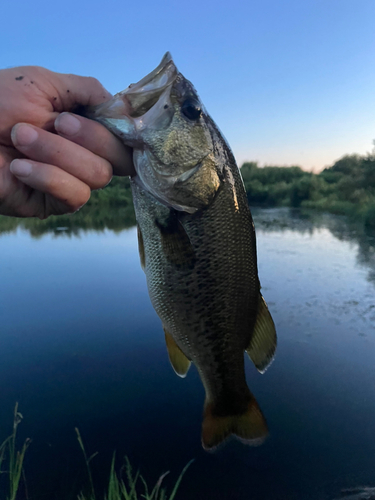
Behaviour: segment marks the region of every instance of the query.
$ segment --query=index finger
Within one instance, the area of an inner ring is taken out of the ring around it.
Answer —
[[[123,143],[102,125],[92,120],[71,113],[65,112],[59,115],[55,121],[55,128],[58,134],[104,158],[111,163],[115,175],[123,176],[130,175],[135,175],[135,172],[132,157],[132,149],[122,144]]]

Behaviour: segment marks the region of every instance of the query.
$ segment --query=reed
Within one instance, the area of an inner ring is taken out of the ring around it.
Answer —
[[[161,487],[163,480],[169,471],[161,475],[151,491],[142,475],[138,471],[134,473],[128,457],[125,457],[125,464],[120,470],[119,476],[116,472],[115,467],[116,458],[114,453],[112,460],[110,469],[107,493],[104,496],[104,500],[138,500],[142,499],[149,500],[174,500],[182,479],[186,471],[193,461],[192,459],[183,469],[178,477],[170,496],[167,496],[166,489]],[[84,456],[88,477],[89,487],[89,491],[87,495],[80,493],[77,500],[99,500],[96,494],[92,476],[90,462],[98,454],[96,453],[88,457],[79,431],[76,427],[77,438]],[[139,493],[139,485],[144,492]],[[122,477],[125,471],[125,478]]]
[[[14,411],[13,422],[13,429],[12,433],[0,446],[0,475],[8,475],[8,491],[7,500],[16,500],[17,493],[19,489],[21,480],[21,476],[23,476],[23,464],[26,451],[31,441],[30,439],[26,439],[22,446],[21,450],[16,450],[17,429],[22,420],[23,416],[18,410],[18,403],[16,403]],[[7,469],[3,471],[3,465],[7,465]]]
[[[138,471],[134,473],[128,457],[125,457],[125,463],[117,474],[115,467],[116,458],[114,453],[110,468],[107,492],[103,495],[99,495],[95,489],[90,463],[97,453],[88,456],[85,449],[81,435],[78,429],[75,428],[78,442],[84,457],[88,478],[88,483],[86,486],[87,493],[81,492],[78,496],[78,500],[174,500],[183,477],[188,468],[194,460],[192,460],[185,466],[177,479],[171,494],[167,496],[166,489],[162,487],[162,481],[169,472],[162,474],[156,483],[154,487],[150,490],[144,478]],[[24,459],[27,450],[31,442],[31,439],[26,439],[20,450],[17,450],[17,429],[23,418],[22,414],[18,410],[18,402],[14,410],[12,434],[0,445],[0,482],[3,477],[8,477],[8,483],[6,496],[6,500],[16,500],[22,483],[25,488],[25,497],[29,498],[23,467]]]

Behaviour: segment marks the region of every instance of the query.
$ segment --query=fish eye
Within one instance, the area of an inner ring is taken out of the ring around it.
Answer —
[[[189,98],[183,102],[181,109],[182,112],[188,119],[193,120],[197,120],[201,116],[202,110],[199,104],[195,99]]]

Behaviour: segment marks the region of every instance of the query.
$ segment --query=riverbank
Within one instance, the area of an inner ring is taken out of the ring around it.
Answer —
[[[375,156],[346,155],[318,174],[307,172],[296,166],[287,167],[267,166],[260,168],[256,162],[248,162],[242,166],[241,171],[250,205],[265,207],[285,206],[290,207],[312,208],[336,214],[346,215],[358,219],[368,227],[375,227]]]
[[[351,217],[368,228],[375,228],[375,155],[360,156],[356,155],[346,155],[318,174],[304,171],[300,166],[269,166],[259,167],[255,161],[242,164],[241,170],[250,206],[306,208],[314,209]],[[21,219],[0,216],[0,232],[13,232],[18,227],[26,229],[35,237],[62,228],[71,233],[84,229],[100,231],[107,228],[115,231],[134,226],[136,222],[129,179],[124,177],[114,177],[111,182],[105,189],[94,192],[86,205],[72,217],[70,215],[54,216],[42,221],[38,219]]]

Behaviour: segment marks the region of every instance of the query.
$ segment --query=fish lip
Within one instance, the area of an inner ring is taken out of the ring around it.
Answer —
[[[171,88],[175,81],[179,73],[173,61],[171,54],[167,52],[158,66],[151,72],[138,82],[130,85],[123,91],[117,94],[115,98],[120,99],[128,104],[128,117],[137,117],[142,116],[150,110],[166,90]]]
[[[122,94],[143,93],[149,90],[147,86],[151,85],[153,90],[163,85],[163,77],[165,77],[169,80],[173,77],[173,81],[178,72],[171,55],[170,52],[166,52],[158,66],[152,71],[135,84],[131,84],[123,91],[120,93]],[[167,85],[164,81],[164,85],[167,86]],[[152,86],[156,84],[156,87]],[[170,71],[168,74],[168,69]]]

